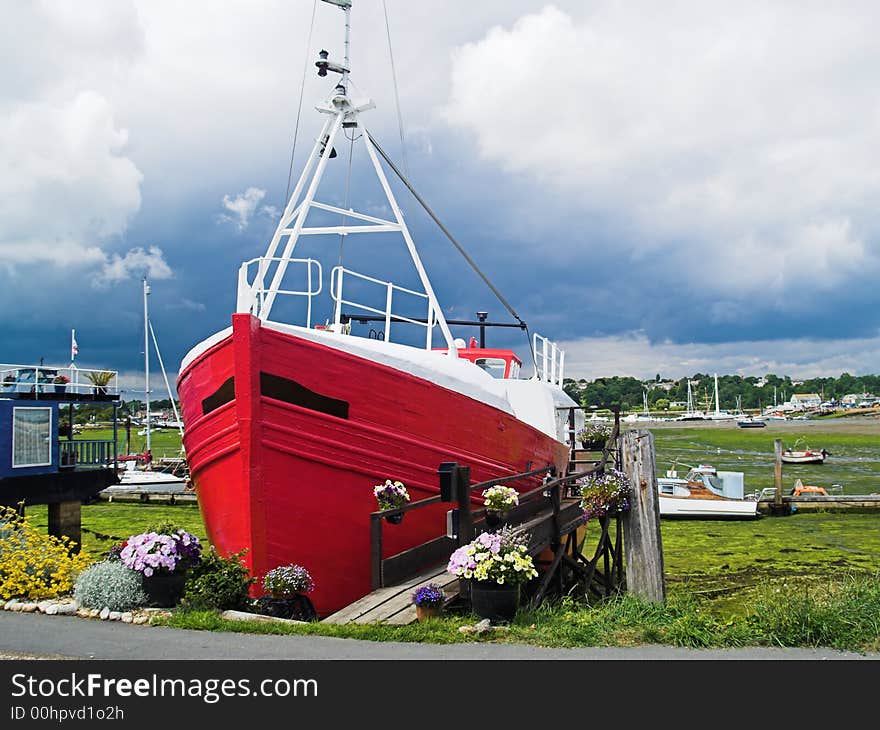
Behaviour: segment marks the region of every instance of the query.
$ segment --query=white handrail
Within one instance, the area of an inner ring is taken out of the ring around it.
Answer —
[[[97,387],[103,387],[105,394],[117,395],[119,391],[118,386],[118,371],[81,368],[74,365],[68,366],[54,366],[0,363],[0,398],[4,393],[48,393],[55,392],[55,385],[64,386],[62,390],[67,393],[78,394],[95,394]],[[112,373],[106,385],[98,386],[88,379],[91,373]],[[67,378],[67,383],[54,383],[57,377]]]
[[[392,320],[405,322],[425,327],[427,331],[426,344],[426,349],[431,349],[432,343],[431,332],[436,321],[430,298],[426,293],[417,291],[347,269],[341,266],[336,266],[331,271],[331,295],[335,303],[335,325],[341,325],[341,308],[343,304],[371,313],[385,317],[385,341],[390,341],[390,333]],[[381,309],[352,300],[343,298],[343,289],[342,282],[345,275],[359,279],[385,288],[385,308]],[[395,292],[407,294],[426,300],[426,321],[420,321],[404,315],[393,313],[393,297]]]
[[[237,306],[236,311],[240,313],[261,312],[270,289],[264,282],[266,272],[274,261],[276,265],[276,269],[282,265],[286,268],[290,263],[301,263],[306,265],[306,290],[273,289],[274,294],[306,297],[307,301],[306,327],[311,327],[312,299],[321,293],[323,286],[323,277],[321,263],[313,258],[303,259],[272,256],[254,258],[242,263],[239,270]],[[251,267],[255,264],[259,264],[253,281],[250,280]],[[316,273],[312,273],[314,265]]]
[[[564,372],[564,351],[560,349],[556,343],[534,332],[533,337],[533,347],[535,354],[536,366],[535,379],[562,387]]]

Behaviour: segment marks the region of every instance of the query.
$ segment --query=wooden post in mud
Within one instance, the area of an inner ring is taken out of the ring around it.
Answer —
[[[622,466],[632,485],[631,509],[623,517],[626,558],[626,575],[627,591],[646,600],[658,603],[665,603],[664,567],[660,523],[659,494],[657,486],[653,435],[647,430],[625,432],[622,437]]]
[[[774,506],[777,511],[781,511],[782,507],[782,453],[783,447],[781,437],[774,440],[774,448],[775,458],[774,467],[775,485]]]
[[[775,459],[774,466],[775,488],[774,500],[770,508],[770,513],[775,516],[788,516],[792,514],[791,505],[783,502],[782,487],[782,468],[783,464],[782,459],[783,448],[782,439],[776,438],[774,444],[774,449]]]

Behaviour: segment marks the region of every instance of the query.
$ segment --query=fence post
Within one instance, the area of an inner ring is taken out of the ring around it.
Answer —
[[[656,479],[653,435],[648,430],[627,431],[622,437],[622,465],[632,485],[631,509],[624,516],[624,530],[626,559],[627,591],[651,602],[665,603],[664,568],[660,524],[659,497]]]
[[[459,532],[458,545],[464,545],[474,540],[474,528],[471,507],[470,467],[462,466],[456,466],[454,476],[455,492],[458,505]]]
[[[382,518],[371,515],[370,520],[371,556],[371,589],[375,590],[383,586],[382,567],[382,556],[383,552],[382,537]]]

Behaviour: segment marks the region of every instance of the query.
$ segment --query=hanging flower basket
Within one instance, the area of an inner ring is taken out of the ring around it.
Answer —
[[[606,424],[598,423],[592,423],[586,425],[576,433],[576,439],[580,441],[583,448],[593,450],[598,449],[602,449],[605,445],[612,432],[611,427]]]
[[[404,484],[399,481],[394,481],[387,479],[384,484],[374,485],[373,492],[378,504],[379,510],[383,511],[403,506],[410,501],[410,496]],[[385,516],[386,521],[392,524],[398,524],[402,522],[405,513],[401,513]]]
[[[581,498],[581,506],[584,511],[584,522],[593,517],[602,517],[619,514],[629,510],[632,491],[630,483],[626,474],[614,468],[606,468],[603,472],[591,474],[578,480],[579,494]]]

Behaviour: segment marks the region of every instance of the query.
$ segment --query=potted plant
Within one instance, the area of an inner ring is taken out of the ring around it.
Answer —
[[[607,468],[602,473],[597,472],[577,480],[585,522],[593,517],[603,517],[628,511],[630,507],[631,487],[629,480],[626,474],[614,468]]]
[[[411,596],[411,602],[415,606],[417,618],[420,622],[432,618],[438,617],[441,611],[446,597],[444,592],[438,584],[434,583],[430,583],[416,589]]]
[[[95,395],[106,395],[107,391],[107,386],[114,376],[113,371],[88,371],[85,376],[93,383]]]
[[[53,380],[54,385],[56,393],[63,393],[66,391],[67,385],[70,381],[68,377],[62,374],[57,374]]]
[[[387,479],[384,484],[374,485],[373,492],[378,504],[380,511],[398,508],[404,505],[410,501],[410,496],[404,484],[399,481],[394,481]],[[391,524],[399,524],[403,519],[404,513],[388,515],[384,518]]]
[[[527,541],[525,535],[518,535],[508,526],[497,532],[480,534],[476,539],[452,553],[446,571],[460,578],[470,580],[472,610],[479,616],[494,621],[507,621],[514,617],[519,605],[521,585],[538,575],[532,557],[528,554]]]
[[[196,536],[182,529],[162,533],[151,531],[129,537],[119,551],[119,559],[128,567],[141,574],[144,589],[152,606],[163,607],[171,607],[177,604],[183,595],[187,569],[199,564],[202,547]]]
[[[257,607],[260,614],[280,618],[308,621],[317,620],[317,613],[308,595],[314,588],[314,581],[306,568],[296,564],[275,567],[264,576],[262,586],[266,594],[257,600]]]
[[[595,449],[604,447],[613,430],[607,424],[599,423],[590,423],[586,425],[577,432],[576,437],[581,443],[584,449]]]
[[[488,526],[494,528],[503,523],[511,509],[519,504],[519,497],[517,491],[511,487],[503,485],[497,485],[487,489],[482,492],[484,499],[484,506],[486,510],[486,522]]]

